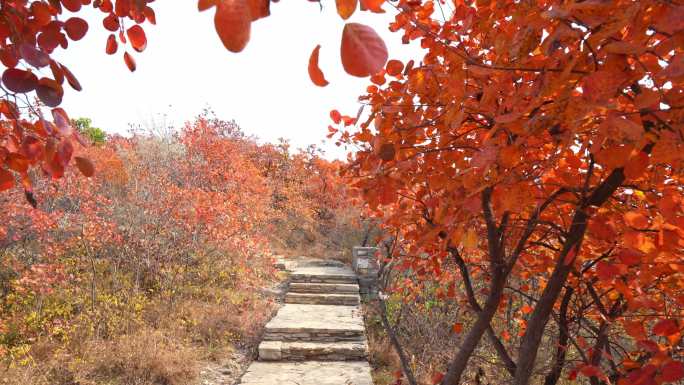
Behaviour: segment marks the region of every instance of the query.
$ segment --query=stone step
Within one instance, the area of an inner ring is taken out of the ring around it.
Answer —
[[[346,267],[324,266],[308,266],[304,267],[298,267],[291,273],[290,278],[292,282],[299,283],[319,283],[342,284],[356,284],[358,281],[357,277],[353,271]]]
[[[298,304],[286,303],[278,312],[275,317],[268,322],[265,328],[264,341],[312,341],[325,342],[348,341],[358,341],[364,339],[364,325],[362,316],[357,306],[324,305]]]
[[[303,361],[307,360],[330,361],[346,361],[363,360],[368,357],[368,349],[366,341],[327,342],[293,342],[271,341],[263,341],[259,346],[259,360],[264,361]]]
[[[357,306],[359,303],[360,298],[358,294],[328,294],[306,293],[296,293],[288,292],[285,297],[285,303],[296,304],[332,305]]]
[[[341,284],[319,283],[312,283],[292,282],[289,286],[289,292],[294,293],[304,293],[337,294],[359,294],[359,284]]]
[[[258,361],[252,363],[240,380],[240,385],[351,385],[373,385],[368,362],[364,361],[353,362],[349,361],[343,362],[326,362],[318,361],[296,362],[262,362]]]

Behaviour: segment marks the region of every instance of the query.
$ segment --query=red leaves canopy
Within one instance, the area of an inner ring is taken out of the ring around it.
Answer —
[[[552,278],[561,283],[549,298],[557,315],[562,287],[574,289],[572,298],[583,303],[583,308],[570,306],[569,315],[611,331],[605,337],[583,330],[571,336],[588,341],[581,349],[584,354],[594,348],[591,341],[607,337],[611,342],[624,329],[634,340],[627,352],[599,352],[600,360],[588,360],[576,370],[590,376],[617,376],[631,384],[642,378],[657,382],[670,381],[656,375],[669,371],[679,378],[681,356],[674,354],[683,326],[671,320],[684,317],[684,272],[681,262],[684,239],[684,117],[684,82],[681,37],[684,33],[684,7],[654,1],[630,2],[455,2],[453,13],[435,16],[436,2],[400,0],[396,5],[400,11],[389,29],[403,34],[404,42],[418,41],[426,54],[416,65],[392,60],[380,67],[354,61],[360,57],[374,57],[352,39],[343,44],[343,63],[350,74],[377,74],[362,99],[372,110],[360,125],[347,132],[340,126],[339,141],[361,148],[347,173],[357,178],[358,191],[391,234],[399,234],[395,266],[411,274],[417,283],[460,284],[457,272],[449,271],[454,250],[460,251],[474,278],[490,282],[495,273],[486,267],[500,263],[512,269],[502,278],[512,289],[500,298],[500,311],[511,305],[524,322],[526,313],[542,312],[535,306]],[[544,323],[519,328],[519,338],[535,338],[528,331],[547,327]],[[527,281],[537,282],[523,291],[534,301],[513,300]],[[512,337],[507,346],[513,356],[521,341]],[[632,357],[653,357],[631,362]],[[502,232],[498,241],[490,235]]]

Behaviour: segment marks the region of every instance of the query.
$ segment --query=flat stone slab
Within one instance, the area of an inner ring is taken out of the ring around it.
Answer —
[[[359,304],[360,300],[359,294],[329,294],[307,293],[295,293],[289,292],[285,297],[285,303],[296,304],[307,304],[330,305],[354,306]]]
[[[359,294],[359,284],[341,284],[319,283],[310,283],[292,282],[289,286],[289,293],[319,293],[342,294]]]
[[[306,362],[256,362],[252,363],[242,378],[240,384],[245,385],[373,385],[369,365],[366,361],[356,362],[334,362],[308,361]]]
[[[293,282],[333,283],[348,283],[350,284],[357,283],[357,277],[353,270],[347,267],[331,266],[306,266],[296,268],[292,273],[290,277]]]
[[[263,341],[259,346],[259,361],[304,361],[308,360],[319,361],[356,361],[365,360],[368,356],[368,347],[365,339],[360,341],[328,342],[294,342],[272,341]]]
[[[285,304],[273,319],[267,323],[265,329],[264,340],[275,341],[324,341],[329,342],[362,339],[364,334],[364,324],[360,309],[356,306],[329,305]]]

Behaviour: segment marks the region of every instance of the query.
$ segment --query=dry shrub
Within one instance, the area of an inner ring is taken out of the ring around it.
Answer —
[[[197,359],[199,354],[196,349],[183,344],[176,336],[165,336],[161,332],[150,329],[144,329],[133,335],[126,335],[112,341],[92,340],[84,344],[81,356],[75,357],[67,352],[58,352],[48,359],[42,360],[41,365],[31,365],[14,367],[7,370],[4,377],[0,379],[0,383],[10,385],[99,385],[103,384],[114,385],[187,385],[197,377],[199,366]]]
[[[125,385],[186,385],[196,378],[198,371],[198,352],[194,349],[183,344],[174,336],[166,336],[157,331],[145,329],[134,335],[127,335],[117,340],[105,343],[93,342],[85,352],[84,363],[81,371],[84,378],[78,382],[85,385],[89,383],[96,384],[109,383]]]

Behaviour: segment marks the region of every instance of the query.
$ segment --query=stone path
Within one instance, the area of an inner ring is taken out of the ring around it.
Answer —
[[[285,297],[285,304],[266,326],[264,338],[259,347],[259,360],[251,364],[242,378],[240,384],[247,385],[373,385],[367,360],[368,350],[363,321],[359,306],[359,291],[358,280],[353,271],[345,267],[333,266],[306,266],[296,268],[291,272],[289,290]]]

